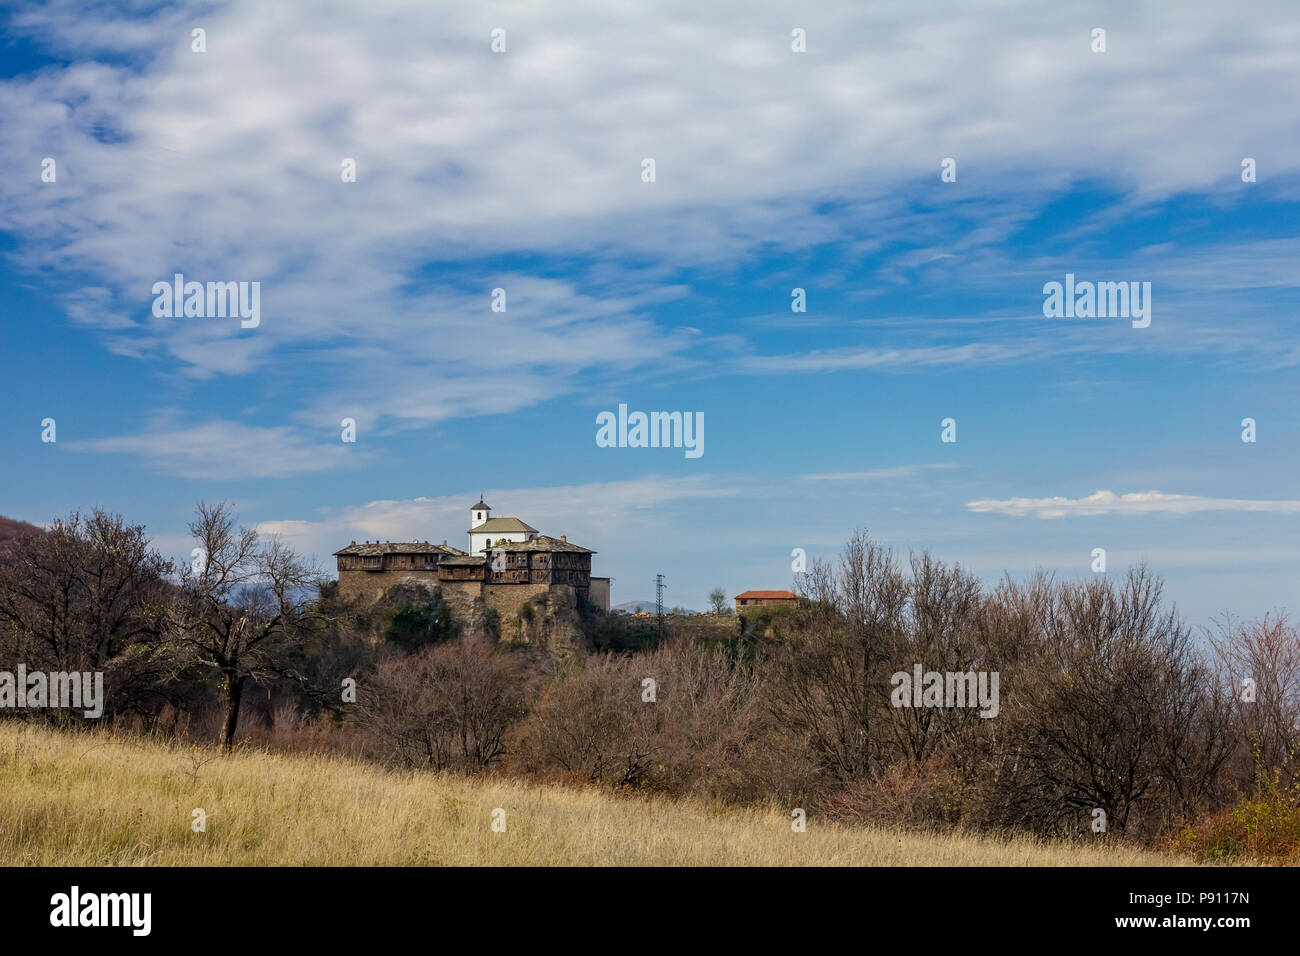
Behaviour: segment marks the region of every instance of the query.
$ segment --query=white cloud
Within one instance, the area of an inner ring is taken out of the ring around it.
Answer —
[[[1038,498],[985,499],[968,502],[966,506],[969,511],[1019,517],[1053,518],[1118,514],[1129,515],[1159,513],[1180,515],[1212,511],[1247,512],[1300,513],[1300,500],[1262,500],[1215,498],[1148,491],[1118,495],[1108,490],[1100,490],[1086,498],[1073,499],[1062,497]]]
[[[661,372],[692,359],[697,337],[657,327],[648,310],[677,269],[731,268],[757,250],[800,250],[836,240],[872,249],[889,235],[924,235],[927,245],[881,267],[886,276],[974,261],[1082,170],[1137,203],[1235,180],[1241,156],[1261,157],[1261,174],[1274,184],[1300,171],[1300,126],[1278,121],[1275,103],[1300,99],[1299,24],[1286,3],[1256,5],[1248,18],[1225,6],[1135,5],[1108,12],[1109,53],[1089,52],[1090,26],[1070,4],[919,9],[910,1],[805,6],[677,3],[445,4],[419,16],[404,2],[321,2],[307,16],[295,6],[244,1],[221,6],[173,4],[145,21],[59,3],[15,13],[8,29],[37,36],[76,62],[0,81],[0,154],[58,159],[57,185],[18,175],[0,178],[0,218],[23,239],[13,256],[24,267],[89,278],[64,304],[75,323],[94,328],[113,353],[180,364],[193,376],[250,376],[286,361],[313,360],[318,370],[288,414],[316,423],[359,394],[371,416],[402,426],[519,408],[586,388],[603,376]],[[1014,340],[825,350],[716,363],[718,370],[754,373],[957,366],[1058,356],[1067,344]],[[192,279],[262,281],[262,324],[152,318],[150,287],[179,269]],[[961,235],[908,205],[945,155],[958,158],[961,189],[977,190],[996,211]],[[495,273],[481,262],[518,253],[573,257],[576,275]],[[103,446],[146,454],[190,475],[206,470],[164,450],[154,435]],[[501,284],[511,296],[507,314],[489,312],[489,291]],[[489,53],[489,29],[507,27],[509,53]],[[790,53],[791,24],[808,29],[809,52]],[[208,53],[189,51],[189,28],[206,28]],[[339,182],[342,158],[358,160],[358,183]],[[658,160],[658,183],[640,182],[642,157]],[[1277,285],[1275,267],[1230,271]]]
[[[926,472],[957,467],[946,463],[897,466],[865,472],[793,475],[787,480],[736,474],[712,474],[672,477],[651,474],[637,478],[540,487],[469,489],[454,494],[406,499],[381,499],[324,512],[316,520],[292,518],[259,522],[258,531],[280,533],[301,551],[327,555],[352,540],[431,540],[465,548],[470,505],[482,495],[497,516],[514,515],[551,535],[567,534],[570,539],[608,554],[613,550],[626,560],[640,561],[648,554],[670,555],[674,564],[681,562],[686,543],[703,534],[711,542],[726,529],[727,547],[738,547],[737,541],[767,542],[790,539],[809,545],[807,523],[798,517],[798,504],[807,496],[792,483],[802,480],[838,482],[871,481],[873,493],[904,487],[914,491],[914,483],[901,484]],[[697,502],[710,502],[711,517],[702,521]],[[790,529],[777,530],[780,521],[789,519],[799,531],[796,539]],[[751,515],[751,524],[730,525],[737,513]],[[718,515],[723,499],[733,502],[725,518]],[[838,545],[843,530],[837,527],[831,539]],[[754,515],[780,515],[781,519],[753,519]],[[838,500],[828,488],[824,501]],[[700,542],[701,549],[714,545]]]
[[[218,420],[190,427],[159,426],[146,433],[65,443],[70,450],[104,453],[123,453],[139,455],[161,472],[187,478],[221,480],[253,477],[286,478],[347,465],[365,454],[349,443],[328,444],[307,442],[288,427],[259,427]]]
[[[739,359],[734,364],[743,371],[778,374],[808,372],[844,371],[854,369],[889,369],[980,365],[1022,360],[1031,356],[1038,357],[1066,350],[1064,346],[1052,347],[1030,341],[1017,345],[1003,345],[980,343],[962,345],[907,348],[879,348],[826,350],[797,354],[752,356]]]
[[[399,500],[377,500],[331,512],[315,521],[297,519],[265,521],[256,526],[261,533],[278,533],[303,553],[329,554],[353,540],[445,540],[459,548],[466,548],[470,505],[482,494],[497,516],[514,515],[552,536],[567,535],[572,541],[601,550],[611,539],[638,540],[638,535],[664,529],[665,509],[694,500],[733,497],[742,493],[743,483],[712,476],[668,477],[648,476],[643,478],[548,487],[472,490],[450,495]]]
[[[9,179],[0,191],[6,221],[40,239],[23,256],[32,264],[75,266],[113,280],[143,320],[146,284],[184,265],[189,273],[265,280],[268,316],[261,337],[278,348],[289,342],[409,336],[419,352],[474,359],[470,335],[449,343],[439,328],[439,348],[421,349],[413,333],[449,319],[478,330],[500,320],[476,305],[441,314],[431,300],[406,302],[412,272],[426,262],[541,249],[606,259],[611,254],[695,265],[733,259],[758,246],[861,237],[861,222],[812,212],[827,196],[897,214],[899,184],[936,179],[943,154],[986,194],[1041,189],[1085,169],[1148,195],[1201,187],[1233,177],[1239,153],[1269,156],[1269,176],[1300,167],[1300,130],[1277,121],[1271,103],[1300,94],[1289,52],[1300,42],[1300,24],[1257,8],[1250,18],[1220,7],[1136,7],[1110,16],[1111,52],[1088,51],[1088,29],[1067,6],[919,11],[913,3],[832,3],[816,11],[778,5],[620,3],[616,16],[599,3],[540,9],[531,4],[441,5],[436,16],[413,17],[406,3],[322,3],[307,16],[291,6],[245,2],[120,20],[106,8],[75,12],[60,4],[15,18],[18,31],[30,31],[79,56],[98,51],[151,51],[143,66],[78,64],[0,83],[0,144],[7,155],[53,155],[64,165],[57,189]],[[230,372],[222,356],[185,349],[203,337],[192,325],[142,321],[163,351]],[[810,52],[796,56],[788,49],[791,16],[808,29]],[[188,25],[202,19],[208,34],[208,54],[190,53]],[[488,53],[489,23],[508,26],[509,53]],[[497,335],[495,344],[528,359],[535,340]],[[652,186],[639,182],[640,158],[653,154],[660,172]],[[358,159],[360,181],[344,185],[337,172],[344,156]],[[543,331],[542,359],[565,354]],[[1180,102],[1180,111],[1140,109],[1134,104]],[[241,370],[269,361],[267,353],[242,356]],[[629,341],[603,354],[636,357]]]

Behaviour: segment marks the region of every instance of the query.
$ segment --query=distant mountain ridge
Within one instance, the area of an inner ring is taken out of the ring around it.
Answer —
[[[656,609],[654,601],[638,600],[636,601],[627,602],[610,608],[614,612],[635,613],[643,611],[654,613]],[[664,609],[666,614],[669,612],[672,606],[666,603]],[[688,613],[699,613],[690,609],[684,609]]]
[[[655,611],[655,606],[654,602],[637,600],[617,605],[611,608],[611,611],[620,611],[628,613],[635,613],[641,610]]]

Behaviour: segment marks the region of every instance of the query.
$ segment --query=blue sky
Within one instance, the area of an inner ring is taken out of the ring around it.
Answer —
[[[593,548],[617,603],[651,596],[654,573],[667,575],[669,601],[702,608],[708,590],[789,587],[792,548],[829,556],[856,527],[899,549],[926,548],[991,580],[1043,568],[1082,577],[1101,546],[1112,572],[1147,559],[1191,623],[1294,606],[1300,561],[1298,257],[1300,17],[1288,4],[1219,5],[973,4],[917,11],[912,3],[796,5],[586,4],[358,5],[65,4],[6,6],[0,14],[0,304],[10,414],[3,417],[0,513],[37,522],[98,504],[145,523],[167,553],[188,553],[184,527],[197,499],[232,499],[245,520],[322,559],[352,539],[444,539],[463,547],[473,501]],[[261,282],[261,325],[245,330],[236,318],[155,318],[151,287],[178,272],[193,280]],[[595,415],[618,408],[704,413],[704,455],[688,460],[681,449],[597,448]],[[1153,321],[1043,318],[1044,282],[1079,280],[1151,282]],[[357,443],[340,441],[342,417],[358,420]],[[940,181],[943,158],[957,160],[957,182]],[[45,417],[57,420],[57,443],[40,441]],[[946,417],[957,420],[957,442],[939,441]],[[791,51],[792,29],[806,30],[807,53]],[[1257,420],[1258,441],[1241,442],[1245,417]],[[791,312],[793,288],[806,290],[807,312]],[[357,182],[341,182],[343,159],[356,159]],[[492,29],[506,30],[506,52],[490,51]],[[43,158],[56,160],[57,181],[41,182]],[[1243,158],[1256,160],[1257,182],[1242,182]],[[496,287],[507,291],[506,313],[489,308]],[[642,182],[643,158],[655,158],[656,181]],[[1105,53],[1091,50],[1096,27],[1107,30]],[[205,30],[206,53],[191,50],[193,29]]]

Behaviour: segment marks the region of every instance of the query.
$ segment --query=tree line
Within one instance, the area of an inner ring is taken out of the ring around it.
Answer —
[[[1281,614],[1245,622],[1226,616],[1203,632],[1189,627],[1164,599],[1162,582],[1145,566],[1071,582],[1043,573],[989,587],[967,570],[923,552],[900,557],[862,532],[853,535],[835,561],[815,560],[795,583],[800,606],[757,609],[724,641],[669,634],[661,644],[615,630],[640,626],[587,608],[593,651],[564,662],[499,642],[490,626],[458,626],[437,591],[406,584],[371,606],[356,606],[281,540],[240,526],[229,505],[200,503],[190,527],[196,559],[177,567],[152,548],[143,528],[101,511],[73,515],[0,544],[0,662],[54,670],[103,671],[107,687],[105,720],[146,730],[208,734],[227,750],[239,743],[336,750],[402,766],[476,773],[492,772],[739,801],[781,801],[835,815],[917,826],[1196,840],[1229,846],[1270,827],[1300,844],[1300,632]],[[994,718],[967,706],[899,707],[891,699],[891,674],[925,671],[997,674],[1001,698]],[[17,717],[78,721],[61,712]]]

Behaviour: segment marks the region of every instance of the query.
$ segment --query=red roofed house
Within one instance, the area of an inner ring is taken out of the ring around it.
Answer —
[[[787,590],[748,590],[735,596],[737,610],[748,607],[769,605],[784,606],[796,606],[799,602],[799,598],[793,593]]]

